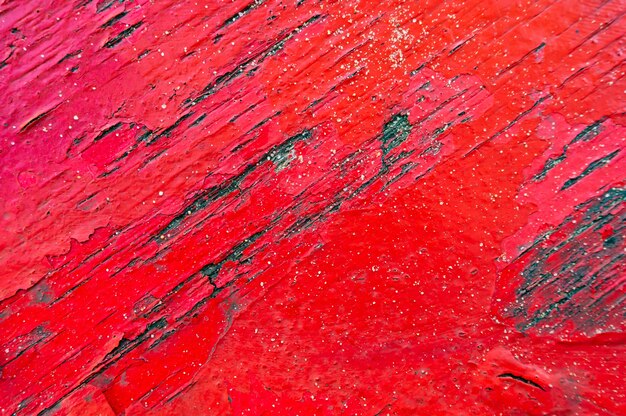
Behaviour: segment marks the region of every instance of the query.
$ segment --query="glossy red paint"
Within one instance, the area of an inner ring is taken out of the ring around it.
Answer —
[[[507,1],[179,1],[21,1],[0,4],[2,41],[0,81],[3,91],[0,177],[3,233],[0,238],[0,411],[6,414],[92,415],[293,414],[617,415],[626,413],[624,228],[626,158],[625,2],[568,0],[519,3]]]

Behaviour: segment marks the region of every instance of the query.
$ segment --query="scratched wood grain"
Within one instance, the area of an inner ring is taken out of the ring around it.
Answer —
[[[625,0],[456,1],[104,0],[0,0],[0,222],[0,413],[20,415],[313,415],[487,415],[626,415],[626,271],[624,231],[626,212],[626,20]]]

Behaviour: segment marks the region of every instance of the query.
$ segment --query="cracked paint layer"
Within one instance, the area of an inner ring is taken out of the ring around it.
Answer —
[[[386,414],[620,415],[626,413],[625,281],[626,131],[625,2],[564,0],[518,3],[507,1],[279,1],[18,0],[0,3],[0,85],[3,89],[0,132],[0,412],[15,415]]]

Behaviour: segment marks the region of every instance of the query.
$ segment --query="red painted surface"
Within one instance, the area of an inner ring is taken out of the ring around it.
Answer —
[[[210,414],[391,414],[618,415],[626,413],[624,218],[625,214],[626,5],[625,1],[340,1],[21,1],[0,3],[2,108],[0,171],[1,234],[0,239],[0,412],[19,415]]]

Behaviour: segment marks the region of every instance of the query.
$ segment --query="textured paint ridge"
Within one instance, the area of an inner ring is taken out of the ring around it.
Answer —
[[[0,412],[19,415],[224,414],[579,414],[618,415],[626,413],[624,321],[625,303],[626,82],[624,60],[626,22],[624,1],[539,1],[523,5],[506,1],[279,1],[22,1],[0,4],[2,115],[0,136]]]

